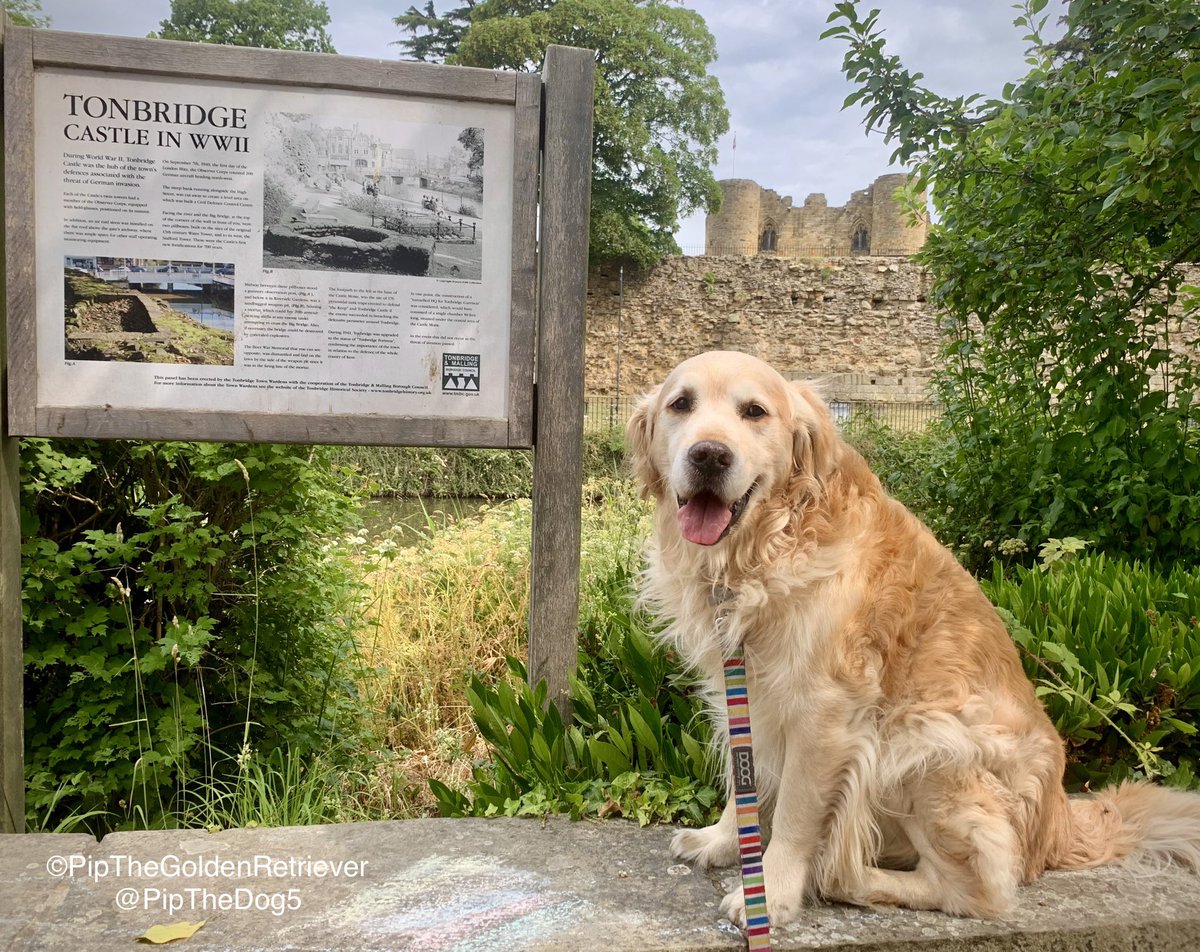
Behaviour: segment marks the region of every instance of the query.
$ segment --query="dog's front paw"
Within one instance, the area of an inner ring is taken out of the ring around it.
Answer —
[[[783,925],[796,920],[801,916],[805,903],[805,871],[802,863],[788,869],[781,875],[765,877],[767,912],[772,926]],[[746,908],[742,886],[740,884],[724,897],[720,905],[720,914],[742,929],[746,927]]]
[[[676,858],[706,868],[730,865],[737,860],[738,850],[736,833],[731,837],[719,823],[702,829],[684,829],[676,833],[671,843],[671,854]]]
[[[764,875],[768,912],[772,924],[784,924],[798,919],[802,913],[806,899],[808,887],[808,864],[791,854],[780,855],[768,849],[764,862]]]
[[[719,910],[721,915],[738,927],[744,929],[746,925],[746,914],[744,896],[741,884],[725,895],[720,904]]]

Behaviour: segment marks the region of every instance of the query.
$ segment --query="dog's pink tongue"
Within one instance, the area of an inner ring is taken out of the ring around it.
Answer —
[[[728,506],[712,493],[700,492],[679,509],[677,516],[679,528],[684,538],[696,544],[705,545],[712,545],[718,542],[731,520],[732,514]]]

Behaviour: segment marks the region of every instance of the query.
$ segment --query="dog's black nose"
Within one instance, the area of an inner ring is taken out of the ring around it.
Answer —
[[[733,464],[734,458],[733,451],[726,445],[717,441],[706,440],[697,443],[690,447],[687,454],[688,461],[701,473],[707,476],[719,475]]]

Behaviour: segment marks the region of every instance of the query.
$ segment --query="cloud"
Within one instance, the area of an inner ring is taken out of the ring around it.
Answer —
[[[706,22],[717,43],[718,59],[712,70],[722,84],[731,115],[731,133],[722,140],[717,176],[749,178],[800,201],[810,192],[822,192],[837,205],[887,171],[891,149],[878,135],[864,136],[861,109],[840,110],[851,89],[840,70],[845,45],[835,40],[819,41],[834,0],[685,0]],[[1025,75],[1025,42],[1013,24],[1012,0],[870,0],[880,10],[889,52],[897,54],[910,70],[924,72],[928,86],[950,97],[975,92],[996,96],[1004,83]],[[391,19],[408,6],[406,0],[326,0],[331,14],[330,32],[339,53],[393,60],[400,50],[391,44],[402,35]],[[144,36],[170,14],[170,0],[42,0],[55,28]],[[680,237],[684,245],[703,244],[703,216],[693,216]],[[1066,0],[1052,0],[1045,13],[1052,27],[1061,14]],[[737,151],[733,153],[733,132],[737,133]]]

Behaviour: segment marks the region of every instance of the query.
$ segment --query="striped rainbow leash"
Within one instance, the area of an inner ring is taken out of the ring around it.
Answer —
[[[733,777],[733,795],[735,799],[742,884],[747,922],[746,934],[749,952],[759,952],[770,949],[770,931],[763,871],[762,844],[758,812],[758,799],[755,778],[745,662],[741,656],[724,661],[724,673]]]

